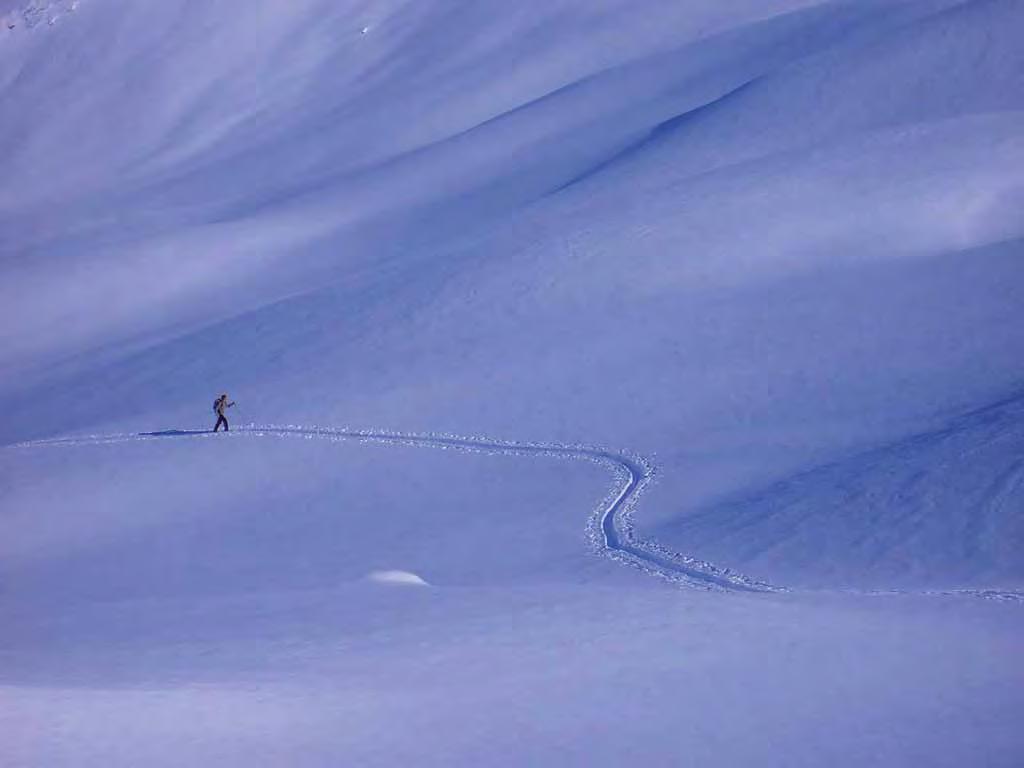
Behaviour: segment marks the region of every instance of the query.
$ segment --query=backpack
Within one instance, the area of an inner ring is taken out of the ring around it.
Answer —
[[[218,399],[214,401],[213,406],[212,408],[214,413],[218,413],[218,406],[220,402],[219,397]]]

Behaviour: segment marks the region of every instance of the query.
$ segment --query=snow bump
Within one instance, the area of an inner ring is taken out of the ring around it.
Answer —
[[[380,570],[371,572],[364,578],[368,581],[386,585],[405,586],[423,587],[430,586],[423,578],[416,574],[409,571],[399,570]]]

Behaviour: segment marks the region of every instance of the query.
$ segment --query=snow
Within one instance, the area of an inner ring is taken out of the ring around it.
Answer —
[[[1015,397],[955,418],[942,428],[909,437],[778,481],[768,488],[688,516],[670,525],[674,530],[658,532],[660,539],[684,541],[716,560],[728,560],[749,571],[786,583],[825,586],[962,588],[969,585],[1020,584],[1024,576],[1024,560],[1020,555],[1024,537],[1019,505],[1024,475],[1023,398]]]
[[[374,571],[368,574],[366,578],[371,581],[383,584],[387,584],[405,586],[428,586],[427,582],[414,573],[400,570],[388,570],[384,571]]]
[[[0,765],[584,765],[1017,766],[1024,760],[1022,650],[1024,251],[1024,5],[1014,0],[694,0],[566,0],[522,4],[376,1],[0,0],[0,583]],[[230,434],[209,434],[210,401],[222,391],[236,401]]]

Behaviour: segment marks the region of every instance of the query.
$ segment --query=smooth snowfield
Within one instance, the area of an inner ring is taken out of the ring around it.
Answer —
[[[1024,762],[1022,650],[1024,398],[1024,5],[1017,0],[643,0],[557,0],[540,4],[428,0],[0,1],[0,623],[0,764],[21,766],[652,765],[1016,766]],[[232,433],[210,435],[212,398],[227,391]],[[290,433],[240,429],[250,423],[292,425]]]

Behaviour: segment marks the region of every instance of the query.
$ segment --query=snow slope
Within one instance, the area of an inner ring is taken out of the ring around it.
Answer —
[[[0,60],[0,621],[0,733],[0,763],[16,765],[657,765],[1019,765],[1021,605],[949,593],[1014,594],[1021,585],[1021,353],[1024,349],[1024,5],[1014,0],[563,1],[517,4],[390,0],[164,1],[1,2]],[[610,492],[608,469],[549,456],[484,454],[292,437],[176,434],[207,427],[210,400],[224,390],[238,403],[231,420],[572,445],[649,458],[658,470],[634,511],[635,534],[677,566],[796,588],[757,596],[673,585],[594,553],[595,511]],[[122,442],[81,440],[82,436],[128,434]],[[20,444],[73,435],[64,445]]]
[[[1020,503],[1024,473],[1024,435],[1021,428],[1024,399],[1018,396],[958,417],[940,429],[917,435],[780,480],[765,490],[711,507],[671,524],[671,531],[659,531],[659,538],[683,540],[713,559],[725,560],[777,581],[818,586],[954,586],[1002,584],[1019,588],[1024,581],[1024,560],[1020,555],[1024,534]]]
[[[330,765],[340,759],[368,765],[431,764],[671,763],[689,757],[718,764],[815,765],[827,760],[902,765],[924,756],[931,765],[961,765],[983,754],[990,764],[1012,765],[1019,753],[1015,713],[1019,699],[1019,609],[969,598],[783,598],[661,588],[646,575],[587,553],[579,520],[566,512],[589,510],[608,479],[600,467],[563,460],[456,453],[417,448],[239,434],[228,436],[174,436],[20,449],[7,456],[16,515],[3,548],[3,724],[5,762],[15,765],[147,764]],[[377,573],[397,569],[429,576],[427,587],[381,581]],[[216,465],[218,482],[197,482]]]

